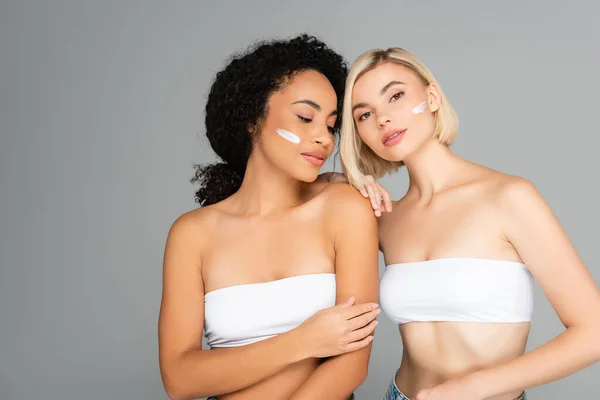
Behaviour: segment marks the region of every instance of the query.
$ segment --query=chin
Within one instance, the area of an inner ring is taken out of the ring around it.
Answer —
[[[387,161],[394,162],[399,162],[404,160],[404,159],[407,155],[407,151],[404,150],[398,147],[399,148],[395,148],[389,149],[390,148],[382,149],[382,151],[376,152],[377,156]]]
[[[296,171],[293,175],[294,178],[300,181],[308,183],[314,182],[318,177],[320,172],[320,170],[316,171],[312,170],[313,171]]]

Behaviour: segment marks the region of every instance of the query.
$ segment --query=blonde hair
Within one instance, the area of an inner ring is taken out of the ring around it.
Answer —
[[[428,68],[415,56],[403,49],[394,47],[386,50],[376,49],[368,51],[359,56],[353,64],[347,76],[342,115],[342,122],[340,142],[340,154],[343,170],[350,183],[359,188],[364,184],[365,175],[371,175],[376,179],[380,178],[386,174],[398,170],[404,163],[400,161],[396,162],[382,159],[365,144],[358,134],[352,111],[352,102],[353,88],[357,80],[364,74],[385,63],[391,63],[400,65],[414,72],[426,86],[434,83],[440,91],[440,106],[434,113],[435,122],[433,136],[442,144],[449,146],[453,143],[458,129],[458,117],[443,93],[440,86]]]

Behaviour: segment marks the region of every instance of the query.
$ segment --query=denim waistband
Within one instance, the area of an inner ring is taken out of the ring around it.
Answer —
[[[409,398],[400,391],[395,382],[395,378],[396,374],[395,373],[393,377],[386,393],[382,400],[409,400]],[[524,391],[520,396],[513,400],[528,400]]]

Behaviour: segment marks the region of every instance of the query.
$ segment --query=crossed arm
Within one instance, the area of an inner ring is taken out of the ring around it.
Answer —
[[[331,220],[336,254],[335,266],[336,270],[337,296],[338,303],[353,295],[358,303],[378,301],[379,282],[378,265],[378,240],[376,219],[368,202],[363,199],[356,190],[348,185],[336,185],[329,190],[331,208],[328,214]],[[371,349],[370,345],[360,350],[330,358],[320,365],[292,396],[290,400],[311,400],[317,398],[325,400],[346,400],[366,378]]]
[[[173,225],[168,236],[163,265],[163,292],[159,320],[159,354],[161,374],[166,391],[171,399],[189,399],[237,391],[251,386],[275,374],[290,365],[307,358],[358,353],[355,357],[343,358],[343,368],[336,368],[338,356],[327,360],[298,393],[296,398],[317,393],[319,398],[326,398],[329,382],[322,383],[335,370],[349,380],[350,392],[365,378],[368,361],[373,324],[367,325],[377,314],[369,300],[376,301],[378,287],[376,233],[372,212],[367,203],[368,217],[364,228],[370,240],[375,242],[375,251],[364,253],[351,251],[351,247],[361,247],[357,241],[363,239],[361,235],[337,235],[351,226],[338,223],[340,217],[333,218],[332,233],[336,248],[337,295],[338,303],[343,303],[352,296],[358,305],[342,304],[319,312],[297,328],[272,338],[245,346],[204,350],[201,341],[204,324],[204,289],[201,272],[201,255],[207,224],[198,216],[203,210],[182,216]],[[355,202],[349,201],[347,206],[356,212]],[[353,266],[362,266],[356,272],[352,271]],[[361,198],[363,214],[365,201]]]

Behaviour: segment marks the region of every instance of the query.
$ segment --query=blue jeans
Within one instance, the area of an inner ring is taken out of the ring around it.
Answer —
[[[395,375],[391,382],[385,395],[382,400],[411,400],[400,391],[395,382]],[[519,396],[514,400],[526,400],[526,396],[524,392]]]

